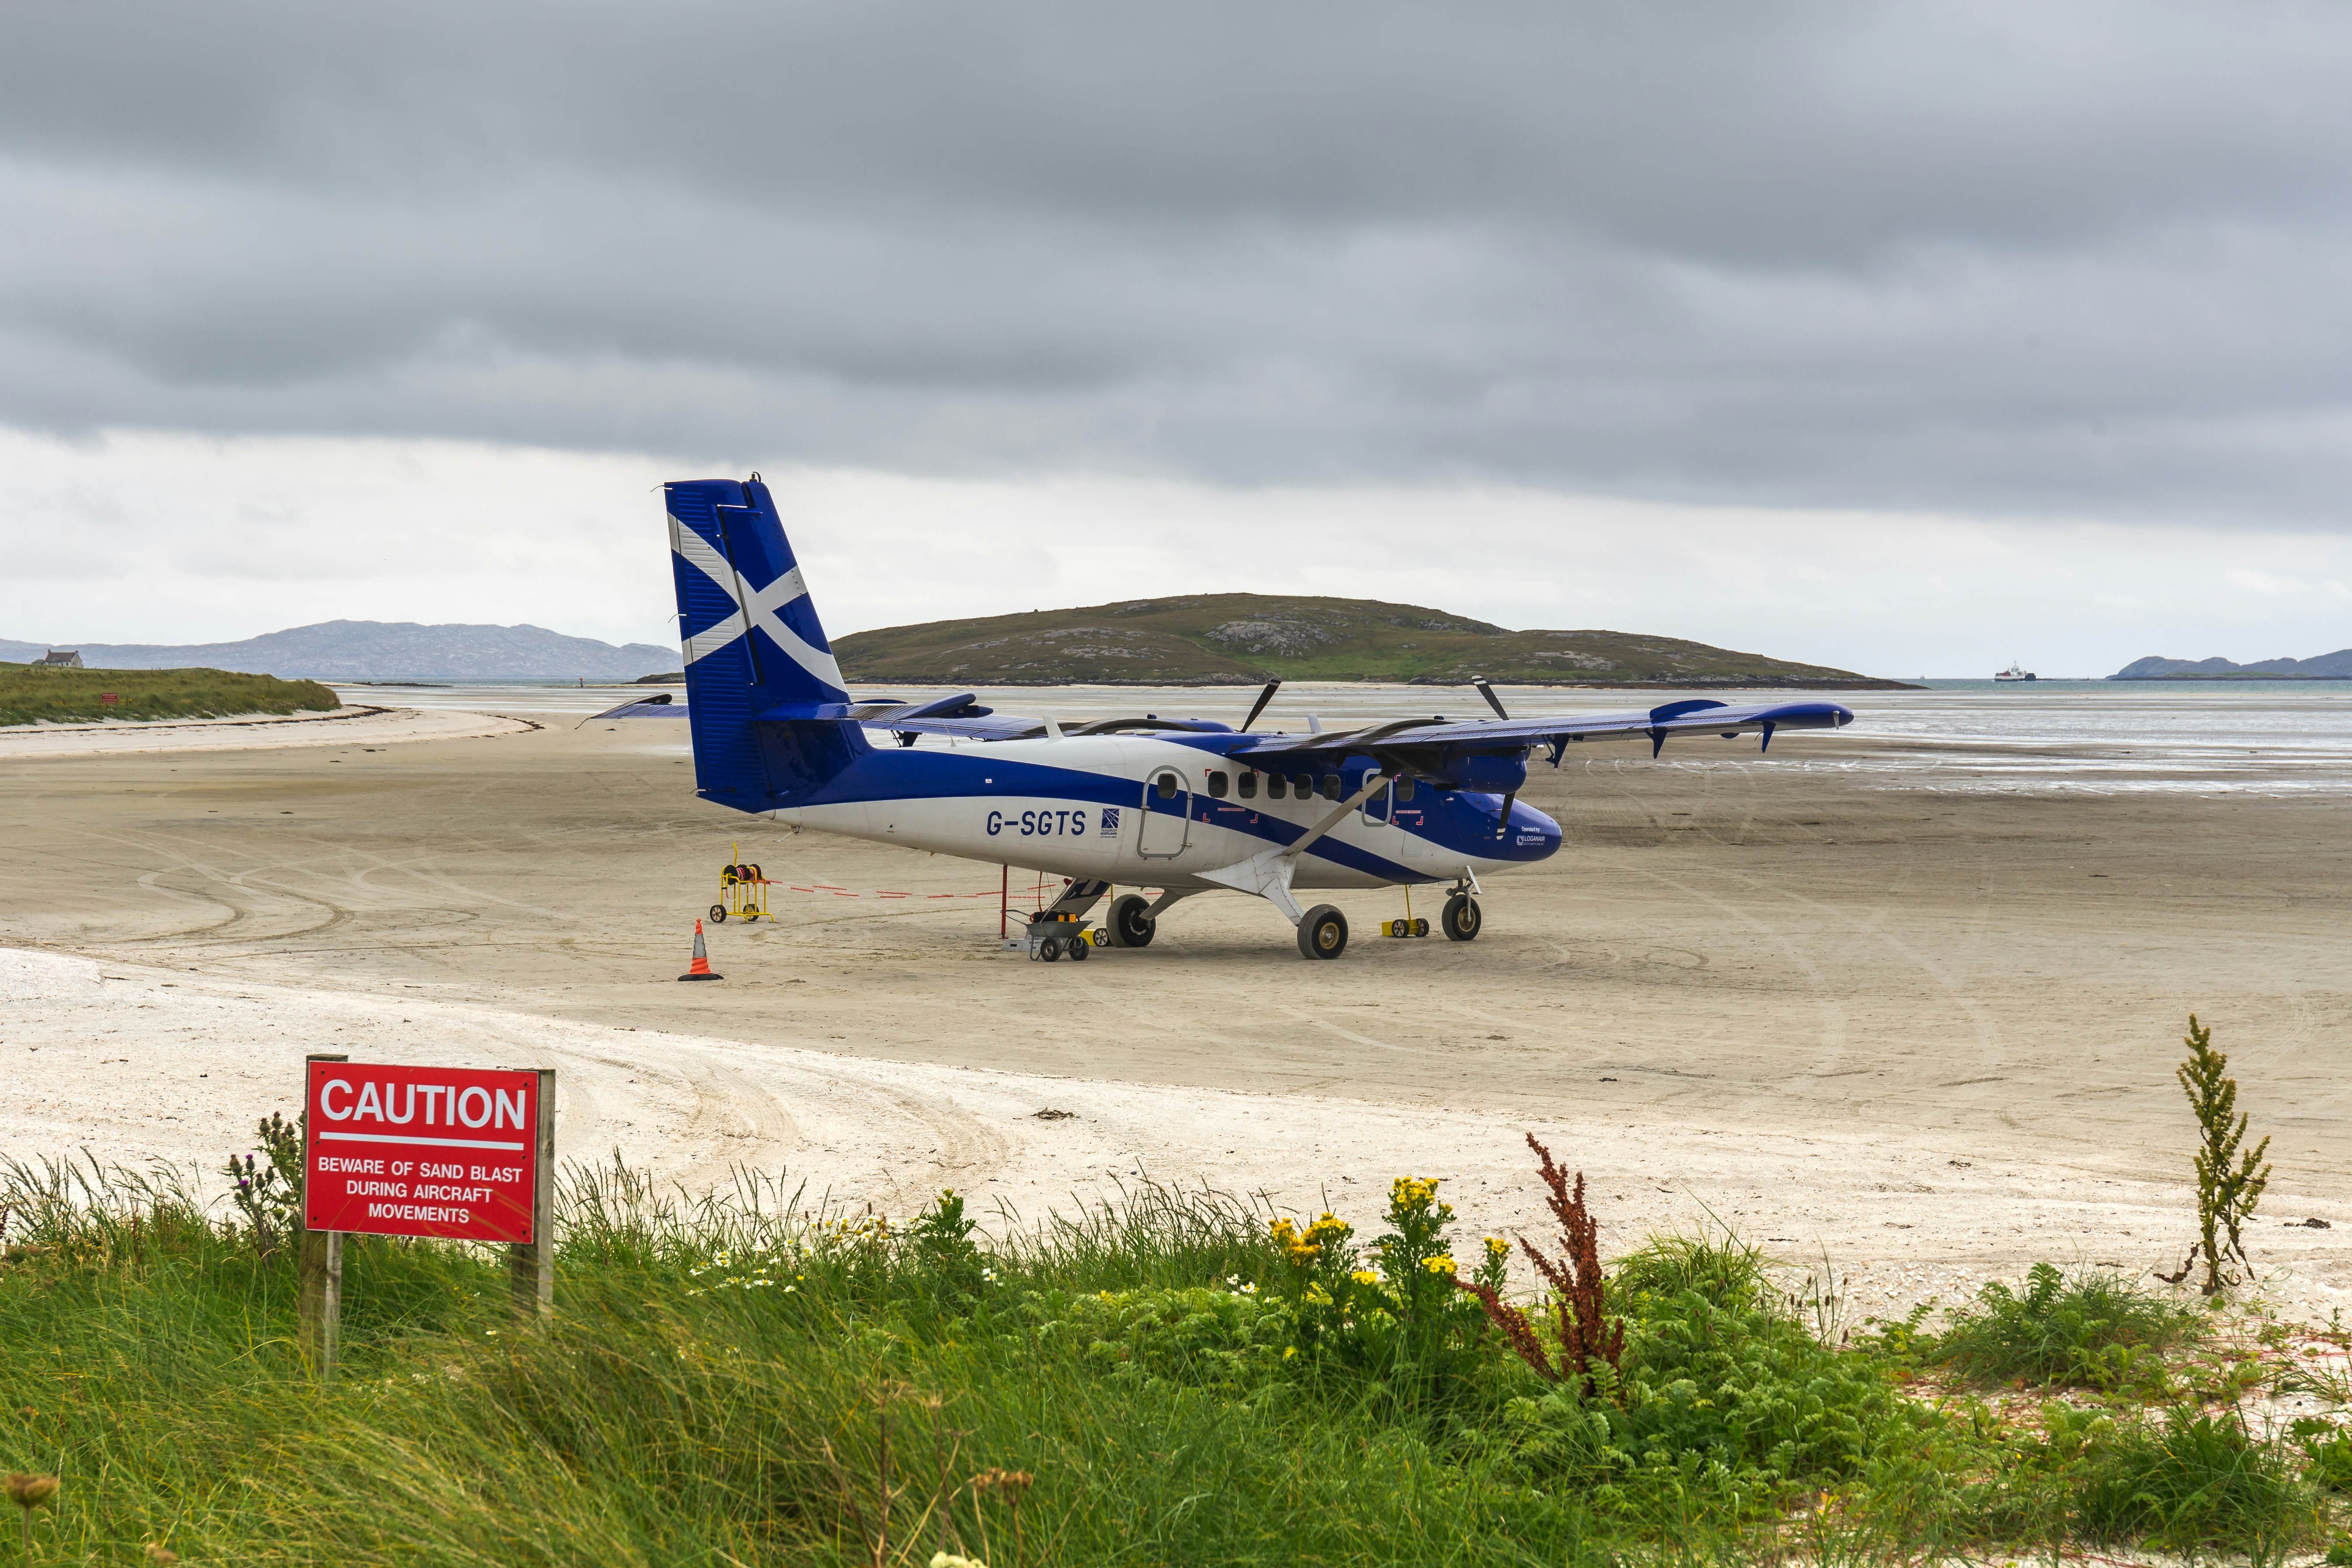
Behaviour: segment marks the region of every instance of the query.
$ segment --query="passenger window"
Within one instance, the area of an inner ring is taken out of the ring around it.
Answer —
[[[1293,783],[1297,797],[1303,799],[1310,797],[1314,790],[1314,782],[1312,774],[1301,773],[1293,776]]]
[[[1206,776],[1208,792],[1213,798],[1221,799],[1224,798],[1228,790],[1228,778],[1226,773],[1221,771],[1210,771]]]
[[[1165,801],[1173,801],[1178,792],[1178,781],[1176,775],[1171,773],[1164,773],[1156,779],[1155,786],[1160,798]]]
[[[1270,773],[1267,776],[1266,792],[1268,799],[1279,800],[1286,797],[1286,783],[1285,775]]]
[[[1335,801],[1343,798],[1342,780],[1338,773],[1328,773],[1322,776],[1321,792],[1325,798]]]
[[[1238,795],[1243,799],[1255,798],[1257,792],[1257,773],[1253,771],[1244,771],[1240,773],[1238,783]]]
[[[1395,797],[1399,802],[1409,802],[1413,799],[1415,784],[1413,775],[1407,773],[1399,776],[1396,782]]]

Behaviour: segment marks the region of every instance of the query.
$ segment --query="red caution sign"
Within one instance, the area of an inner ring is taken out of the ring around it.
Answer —
[[[310,1229],[526,1244],[533,1241],[540,1117],[540,1075],[531,1071],[386,1066],[314,1060],[307,1064],[305,1216]]]

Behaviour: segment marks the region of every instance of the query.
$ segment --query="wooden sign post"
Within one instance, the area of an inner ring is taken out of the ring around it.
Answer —
[[[530,1239],[512,1244],[509,1247],[510,1301],[514,1317],[531,1321],[552,1314],[554,1284],[553,1184],[554,1150],[554,1068],[535,1068],[537,1115],[533,1158],[534,1169]]]
[[[298,1319],[301,1349],[306,1362],[325,1380],[332,1380],[338,1348],[342,1257],[341,1232],[312,1228],[306,1225],[301,1239],[298,1267]],[[346,1062],[349,1057],[341,1054],[313,1054],[306,1057],[306,1078],[319,1064]],[[312,1177],[309,1141],[306,1133],[305,1163],[306,1195]]]
[[[303,1351],[323,1377],[331,1378],[338,1349],[342,1234],[349,1232],[505,1243],[509,1248],[510,1299],[516,1317],[536,1321],[553,1307],[554,1070],[353,1065],[343,1056],[313,1055],[306,1059],[304,1135],[304,1222],[299,1310]]]

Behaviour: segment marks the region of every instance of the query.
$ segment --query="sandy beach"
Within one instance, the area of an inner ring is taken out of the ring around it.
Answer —
[[[1372,938],[1398,894],[1341,895],[1360,935],[1339,964],[1303,964],[1281,921],[1254,900],[1202,899],[1173,911],[1152,948],[1047,967],[1000,950],[993,899],[995,868],[756,826],[691,797],[681,726],[590,724],[442,708],[410,736],[351,726],[291,745],[206,744],[69,756],[0,749],[0,1037],[19,1086],[0,1109],[0,1151],[216,1165],[264,1112],[292,1110],[304,1051],[559,1068],[562,1152],[625,1159],[705,1186],[740,1164],[788,1172],[838,1200],[901,1213],[946,1184],[1034,1215],[1151,1175],[1370,1217],[1393,1174],[1437,1174],[1473,1225],[1530,1226],[1538,1215],[1524,1130],[1590,1173],[1612,1240],[1715,1215],[1794,1261],[1832,1258],[1866,1310],[1953,1291],[2040,1259],[2176,1265],[2189,1239],[2188,1118],[2170,1074],[2189,1011],[2215,1025],[2277,1167],[2256,1248],[2282,1303],[2319,1315],[2352,1295],[2352,1152],[2347,1147],[2350,795],[2313,788],[2018,792],[1957,786],[1955,772],[1853,765],[1937,751],[1918,735],[1792,737],[1764,760],[1724,745],[1653,763],[1632,748],[1538,772],[1527,796],[1568,830],[1559,857],[1488,888],[1486,933],[1473,945]],[[842,890],[780,896],[775,923],[709,929],[720,985],[678,986],[691,932],[737,843],[772,876]]]

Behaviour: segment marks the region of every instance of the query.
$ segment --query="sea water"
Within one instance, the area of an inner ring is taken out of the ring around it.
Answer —
[[[1513,716],[1623,711],[1708,694],[1736,704],[1782,700],[1833,700],[1855,711],[1847,755],[1818,742],[1788,766],[1847,770],[1882,777],[1885,787],[2027,793],[2177,792],[2288,794],[2352,791],[2352,681],[2042,681],[1932,680],[1915,690],[1813,692],[1497,688]],[[1256,697],[1255,688],[1076,687],[988,689],[979,700],[1001,712],[1051,717],[1066,724],[1117,717],[1202,717],[1238,725]],[[1328,731],[1413,716],[1478,719],[1490,711],[1470,688],[1300,682],[1286,685],[1255,727],[1302,733],[1314,719]],[[683,688],[470,683],[433,688],[338,687],[347,702],[491,711],[574,726],[614,704],[667,690],[683,702]],[[1666,765],[1700,767],[1751,761],[1755,743],[1694,737],[1669,742]],[[687,751],[682,724],[656,719],[614,721],[645,731],[640,745],[657,752]],[[1641,742],[1591,743],[1580,755],[1646,761]],[[940,693],[908,686],[886,694],[919,700]]]

